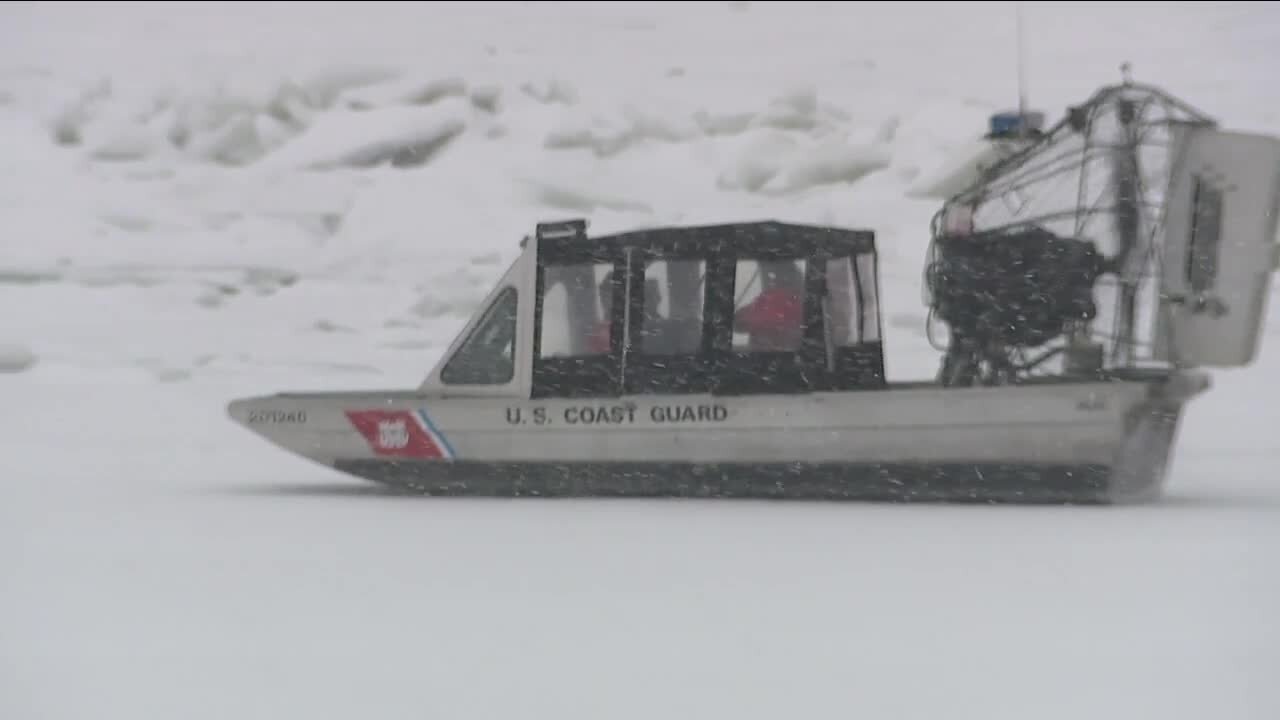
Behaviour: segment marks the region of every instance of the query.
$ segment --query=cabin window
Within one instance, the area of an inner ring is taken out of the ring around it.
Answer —
[[[1191,230],[1186,261],[1186,277],[1191,290],[1196,293],[1204,293],[1213,287],[1218,272],[1218,257],[1221,232],[1223,192],[1197,177],[1193,188]]]
[[[694,355],[701,349],[706,262],[700,259],[688,260],[658,260],[647,263],[644,268],[643,311],[640,322],[640,352],[647,355]]]
[[[497,385],[509,383],[514,378],[514,352],[517,324],[517,291],[509,286],[501,292],[441,372],[441,381],[447,384],[464,385]]]
[[[857,285],[860,301],[860,309],[862,321],[862,332],[860,342],[881,342],[880,311],[878,293],[879,289],[878,280],[877,256],[873,254],[861,254],[856,256],[855,263]]]
[[[840,347],[880,341],[880,334],[876,280],[875,255],[861,254],[856,256],[847,256],[828,260],[826,270],[826,309],[832,346]]]
[[[539,358],[604,355],[610,352],[613,335],[612,318],[613,287],[612,278],[613,265],[609,263],[581,263],[566,265],[549,265],[544,268],[544,291],[541,309],[540,326],[541,330]]]
[[[805,289],[804,284],[806,262],[802,260],[766,260],[742,259],[737,262],[735,287],[737,295],[734,307],[733,334],[733,349],[737,351],[760,352],[794,352],[799,350],[802,337]]]

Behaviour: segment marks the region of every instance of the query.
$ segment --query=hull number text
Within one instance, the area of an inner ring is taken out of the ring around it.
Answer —
[[[282,410],[256,410],[249,413],[248,424],[304,424],[308,421],[306,411],[296,410],[286,411]]]

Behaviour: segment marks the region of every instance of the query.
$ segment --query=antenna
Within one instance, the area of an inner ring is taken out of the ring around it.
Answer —
[[[1015,7],[1017,62],[1018,102],[1019,117],[1025,118],[1027,110],[1027,102],[1026,79],[1024,48],[1024,27],[1022,7],[1023,2],[1016,2]]]
[[[1044,113],[1029,110],[1027,86],[1025,35],[1023,17],[1023,2],[1015,2],[1016,77],[1018,90],[1018,103],[1016,111],[1002,111],[991,116],[989,130],[986,136],[989,139],[1006,139],[1027,140],[1040,135],[1044,119]]]

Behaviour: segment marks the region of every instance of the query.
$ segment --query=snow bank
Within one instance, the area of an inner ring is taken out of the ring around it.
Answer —
[[[32,367],[36,362],[36,355],[30,350],[25,347],[13,344],[0,343],[0,373],[20,373]]]
[[[592,126],[571,126],[554,130],[546,138],[544,146],[549,149],[570,149],[585,148],[602,157],[614,155],[644,141],[679,142],[692,140],[700,134],[700,128],[691,120],[667,118],[649,111],[630,106],[623,109],[621,118],[613,122],[595,120]]]
[[[83,147],[89,159],[109,161],[137,161],[167,154],[180,158],[234,166],[246,164],[266,155],[292,137],[302,133],[327,112],[339,106],[350,110],[399,105],[429,105],[444,97],[463,94],[467,87],[459,79],[410,80],[384,68],[341,65],[271,82],[260,77],[218,76],[178,88],[170,86],[141,89],[105,77],[66,97],[52,113],[47,123],[51,139],[60,146]],[[495,107],[497,101],[490,87],[476,90],[475,106]]]
[[[372,112],[352,110],[333,110],[320,117],[310,128],[284,145],[261,163],[265,168],[328,169],[339,167],[368,167],[388,163],[396,167],[413,167],[423,165],[466,129],[470,106],[460,100],[429,107],[391,107]]]
[[[494,84],[469,84],[464,78],[403,75],[377,68],[339,66],[298,78],[285,77],[273,83],[264,80],[228,82],[221,78],[177,90],[170,87],[122,90],[109,78],[88,85],[61,101],[46,123],[50,139],[57,145],[78,149],[91,161],[122,163],[157,161],[172,164],[194,161],[234,167],[260,162],[269,167],[307,168],[360,167],[389,163],[398,168],[422,165],[466,127],[468,115],[492,116],[499,112],[504,88]]]
[[[460,97],[467,93],[467,84],[464,78],[458,77],[436,78],[423,78],[409,77],[357,88],[344,93],[339,98],[341,104],[352,110],[365,110],[396,105],[429,105],[447,97]]]
[[[871,145],[849,145],[839,139],[820,143],[807,151],[798,154],[785,166],[778,192],[794,192],[822,185],[855,183],[866,175],[889,166],[892,158],[891,148],[887,144]]]
[[[845,138],[832,137],[816,142],[806,142],[777,131],[769,131],[755,138],[741,150],[733,162],[720,173],[718,180],[719,188],[765,194],[780,194],[793,193],[824,185],[855,183],[868,174],[888,167],[892,159],[890,144],[850,144]]]
[[[611,197],[601,192],[563,186],[552,183],[529,181],[528,185],[531,197],[538,203],[551,208],[570,211],[588,216],[603,210],[619,212],[652,212],[652,207],[645,203],[618,197]]]
[[[943,162],[926,174],[919,177],[905,192],[911,197],[943,200],[969,187],[979,179],[985,169],[1016,152],[1018,145],[1014,143],[997,142],[981,139],[964,144],[946,155]]]
[[[387,79],[388,71],[355,66],[331,68],[313,72],[301,79],[286,77],[273,82],[268,74],[184,78],[184,84],[150,86],[130,78],[106,76],[78,88],[64,88],[50,111],[48,122],[52,138],[60,145],[112,148],[120,134],[145,132],[150,142],[179,150],[205,135],[225,133],[226,126],[250,121],[263,114],[295,128],[303,127],[315,114],[329,108],[344,90]]]
[[[766,99],[762,106],[735,110],[713,109],[660,97],[639,101],[634,98],[603,108],[584,103],[567,115],[562,124],[548,132],[543,144],[546,149],[587,149],[601,157],[613,156],[647,142],[676,143],[735,136],[754,130],[776,130],[797,135],[821,137],[830,133],[848,129],[851,115],[835,106],[819,102],[816,88],[803,87],[790,89]]]

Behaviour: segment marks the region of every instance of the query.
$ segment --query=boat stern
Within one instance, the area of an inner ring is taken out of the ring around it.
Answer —
[[[1175,447],[1178,428],[1187,403],[1211,388],[1211,377],[1203,371],[1179,371],[1170,376],[1166,382],[1153,387],[1147,399],[1130,410],[1125,418],[1124,433],[1111,474],[1107,501],[1114,504],[1129,504],[1150,502],[1158,499],[1163,493]]]

